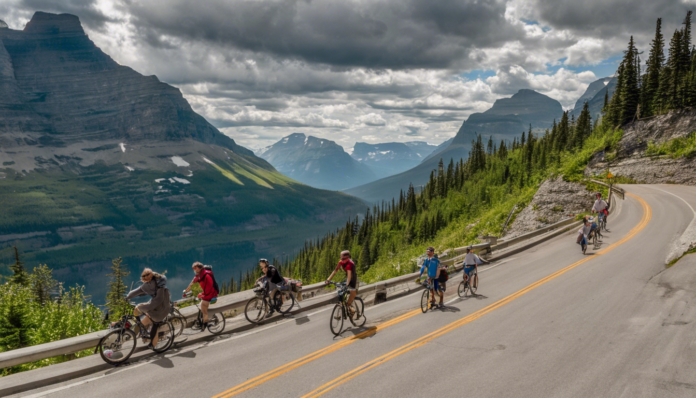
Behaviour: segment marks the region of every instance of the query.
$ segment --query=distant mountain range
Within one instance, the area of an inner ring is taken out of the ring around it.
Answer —
[[[545,129],[552,126],[554,119],[559,121],[563,112],[562,106],[558,101],[532,90],[523,89],[511,97],[497,100],[490,109],[482,113],[474,113],[464,122],[456,135],[446,147],[437,149],[419,165],[405,172],[344,191],[370,202],[388,200],[399,195],[400,190],[406,190],[410,183],[417,187],[426,183],[432,170],[436,169],[441,158],[447,164],[452,160],[457,161],[463,158],[467,158],[471,147],[471,142],[480,134],[486,142],[492,136],[497,145],[502,139],[511,141],[516,137],[520,137],[523,132],[528,130],[530,125],[535,129]]]
[[[617,80],[615,77],[606,77],[595,81],[590,84],[584,94],[577,100],[571,113],[577,118],[582,110],[585,102],[588,102],[590,112],[593,122],[599,118],[604,104],[605,95],[608,90],[610,100],[616,88]]]
[[[355,144],[351,156],[356,160],[369,167],[379,179],[385,177],[400,173],[414,167],[420,163],[435,150],[438,146],[429,144],[427,142],[415,141],[414,142],[396,143],[397,142],[374,144],[370,144],[359,142]]]
[[[285,137],[274,144],[256,152],[256,154],[269,162],[281,173],[300,182],[317,188],[333,190],[341,190],[374,181],[377,177],[369,167],[357,161],[344,151],[343,147],[328,139],[323,139],[299,133],[295,133]]]
[[[190,265],[194,260],[216,265],[218,281],[236,277],[259,258],[290,253],[310,238],[334,228],[364,209],[364,203],[348,195],[311,188],[280,174],[269,163],[240,146],[193,111],[178,89],[115,62],[88,39],[76,15],[36,13],[21,32],[0,24],[0,204],[0,274],[8,275],[12,245],[18,246],[28,267],[44,262],[54,269],[54,275],[67,285],[84,284],[97,302],[103,300],[111,258],[123,257],[135,280],[144,266],[167,272],[173,289],[182,288],[190,279]],[[356,163],[349,155],[342,153],[347,160]]]

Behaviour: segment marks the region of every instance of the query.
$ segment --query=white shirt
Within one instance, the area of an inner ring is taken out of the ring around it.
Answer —
[[[578,232],[578,233],[586,236],[590,233],[591,229],[591,225],[587,226],[583,225],[579,231]]]
[[[472,252],[468,252],[470,253],[467,253],[464,259],[464,264],[468,266],[476,265],[477,264],[481,263],[481,261],[478,257],[477,255]]]
[[[600,212],[604,210],[608,207],[607,203],[602,199],[597,199],[599,200],[596,200],[593,206],[592,210],[596,212]]]

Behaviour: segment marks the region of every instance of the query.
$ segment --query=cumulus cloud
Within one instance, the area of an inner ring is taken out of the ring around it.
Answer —
[[[79,15],[91,39],[118,62],[179,87],[194,109],[242,145],[254,148],[266,146],[295,131],[332,140],[348,148],[357,140],[379,142],[421,139],[437,144],[453,136],[469,114],[486,111],[499,98],[508,97],[523,88],[532,89],[560,101],[565,108],[570,108],[591,82],[603,76],[592,72],[593,67],[622,54],[630,34],[635,35],[640,50],[646,50],[658,16],[663,18],[667,40],[691,5],[679,0],[600,0],[551,2],[539,0],[461,0],[443,1],[421,0],[254,0],[193,2],[185,0],[7,0],[0,3],[0,17],[19,30],[36,10]]]

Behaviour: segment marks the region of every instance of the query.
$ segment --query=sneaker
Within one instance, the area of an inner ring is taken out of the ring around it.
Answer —
[[[153,350],[154,350],[154,345],[153,347],[152,343],[151,343],[147,345],[147,348]]]
[[[270,318],[272,315],[273,317],[273,315],[275,311],[273,310],[272,310],[268,312],[266,316],[266,318]]]

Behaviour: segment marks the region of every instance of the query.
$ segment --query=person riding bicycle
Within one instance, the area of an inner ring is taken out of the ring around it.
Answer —
[[[437,292],[439,296],[439,305],[443,306],[444,295],[438,280],[440,273],[440,262],[438,258],[434,256],[435,247],[428,247],[426,252],[427,256],[422,265],[420,273],[421,278],[427,268],[428,283],[430,287],[431,301],[431,307],[435,307],[435,292]]]
[[[201,300],[201,311],[203,315],[203,324],[201,330],[206,330],[208,323],[208,309],[211,302],[214,299],[218,296],[218,291],[215,291],[212,272],[205,268],[203,264],[199,262],[194,262],[192,266],[195,276],[191,282],[183,292],[185,293],[191,290],[191,288],[194,283],[198,283],[202,291],[197,297]]]
[[[606,222],[606,218],[608,215],[608,210],[609,206],[606,201],[603,200],[601,192],[596,192],[596,200],[592,208],[592,213],[598,213],[600,222],[603,217]]]
[[[331,281],[339,269],[342,269],[347,275],[346,285],[350,294],[346,304],[351,313],[350,316],[353,317],[353,310],[351,305],[357,294],[357,272],[355,263],[352,261],[350,253],[348,250],[344,250],[340,254],[341,259],[334,270],[325,282],[327,284]]]
[[[168,280],[165,276],[153,271],[149,268],[145,268],[141,275],[141,280],[143,285],[129,292],[125,299],[129,300],[135,297],[147,295],[152,298],[147,303],[139,304],[134,308],[133,315],[141,317],[141,321],[146,328],[152,323],[154,325],[148,335],[152,337],[148,348],[152,349],[157,343],[157,329],[155,324],[164,321],[171,309],[171,298],[169,290],[166,285]],[[147,332],[143,340],[148,339]]]
[[[589,239],[588,237],[592,229],[592,225],[586,216],[583,220],[583,225],[578,232],[577,243],[581,245],[581,248],[584,253]]]
[[[275,293],[281,286],[285,286],[285,280],[275,266],[271,265],[268,260],[263,258],[259,260],[259,265],[264,275],[257,279],[256,282],[257,283],[263,279],[265,283],[265,288],[272,300]],[[271,309],[266,316],[267,318],[272,316],[275,312],[275,308],[271,308]],[[282,302],[282,295],[281,300]]]
[[[477,272],[477,266],[484,263],[489,264],[489,262],[482,259],[477,255],[473,251],[473,246],[469,246],[466,250],[466,254],[463,262],[464,266],[463,270],[464,272],[463,279],[466,280],[474,269]],[[475,288],[478,286],[474,286]]]

